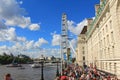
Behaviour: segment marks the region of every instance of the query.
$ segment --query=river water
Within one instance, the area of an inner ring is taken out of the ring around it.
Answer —
[[[13,68],[7,67],[4,65],[0,65],[0,80],[5,80],[3,79],[5,74],[8,73],[10,73],[13,79],[14,80],[40,80],[41,78],[41,68],[31,68],[31,66],[27,64],[24,64],[26,65],[22,65],[26,68],[24,69],[20,69],[16,67],[17,68],[13,67],[15,68],[11,67]],[[48,67],[44,67],[44,80],[54,80],[54,79],[56,75],[57,66],[46,66]]]

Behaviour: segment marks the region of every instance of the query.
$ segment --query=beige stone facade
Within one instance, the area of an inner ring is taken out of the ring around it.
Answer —
[[[87,30],[87,26],[84,26],[83,30],[79,36],[78,35],[78,39],[77,52],[76,56],[77,54],[76,59],[76,60],[79,65],[83,65],[86,61],[85,62],[86,59],[85,58],[86,54],[85,56],[86,52],[85,49],[86,51],[86,43],[85,39],[86,39],[85,33]]]
[[[88,25],[87,33],[83,34],[85,35],[85,39],[84,44],[86,48],[85,49],[85,61],[88,66],[90,63],[94,63],[92,64],[97,65],[98,69],[114,74],[116,74],[120,79],[120,0],[100,0],[100,6],[98,3],[95,7],[96,15],[94,20],[89,24]],[[80,35],[78,39],[78,42],[77,53],[79,57],[80,58],[76,58],[79,62],[80,60],[78,59],[81,58],[82,60],[81,56],[84,56],[80,53],[82,53],[82,49],[81,51],[83,45],[80,44],[82,43],[79,43],[80,38],[81,34]]]

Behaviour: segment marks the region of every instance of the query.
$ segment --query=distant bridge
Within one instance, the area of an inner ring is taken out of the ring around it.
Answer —
[[[59,60],[54,61],[48,60],[44,60],[38,59],[40,60],[35,60],[32,62],[37,63],[42,63],[40,62],[49,63],[58,63],[56,62],[60,63],[61,61],[60,60],[58,61]]]

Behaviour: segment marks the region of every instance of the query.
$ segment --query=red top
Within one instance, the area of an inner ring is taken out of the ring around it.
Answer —
[[[60,80],[67,80],[67,76],[61,76]]]

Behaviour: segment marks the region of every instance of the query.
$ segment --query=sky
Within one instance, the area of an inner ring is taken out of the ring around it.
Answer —
[[[95,17],[95,10],[94,8],[95,4],[99,4],[99,0],[53,0],[54,1],[50,0],[0,0],[0,54],[4,54],[2,53],[5,52],[8,54],[13,53],[14,55],[23,54],[28,55],[35,58],[38,57],[43,54],[45,56],[54,56],[59,57],[60,53],[60,43],[61,27],[62,21],[61,23],[62,14],[65,13],[66,13],[67,17],[67,21],[68,27],[69,36],[72,37],[71,41],[70,41],[74,48],[76,47],[77,43],[77,37],[80,33],[84,25],[87,25],[87,18],[91,18]]]

